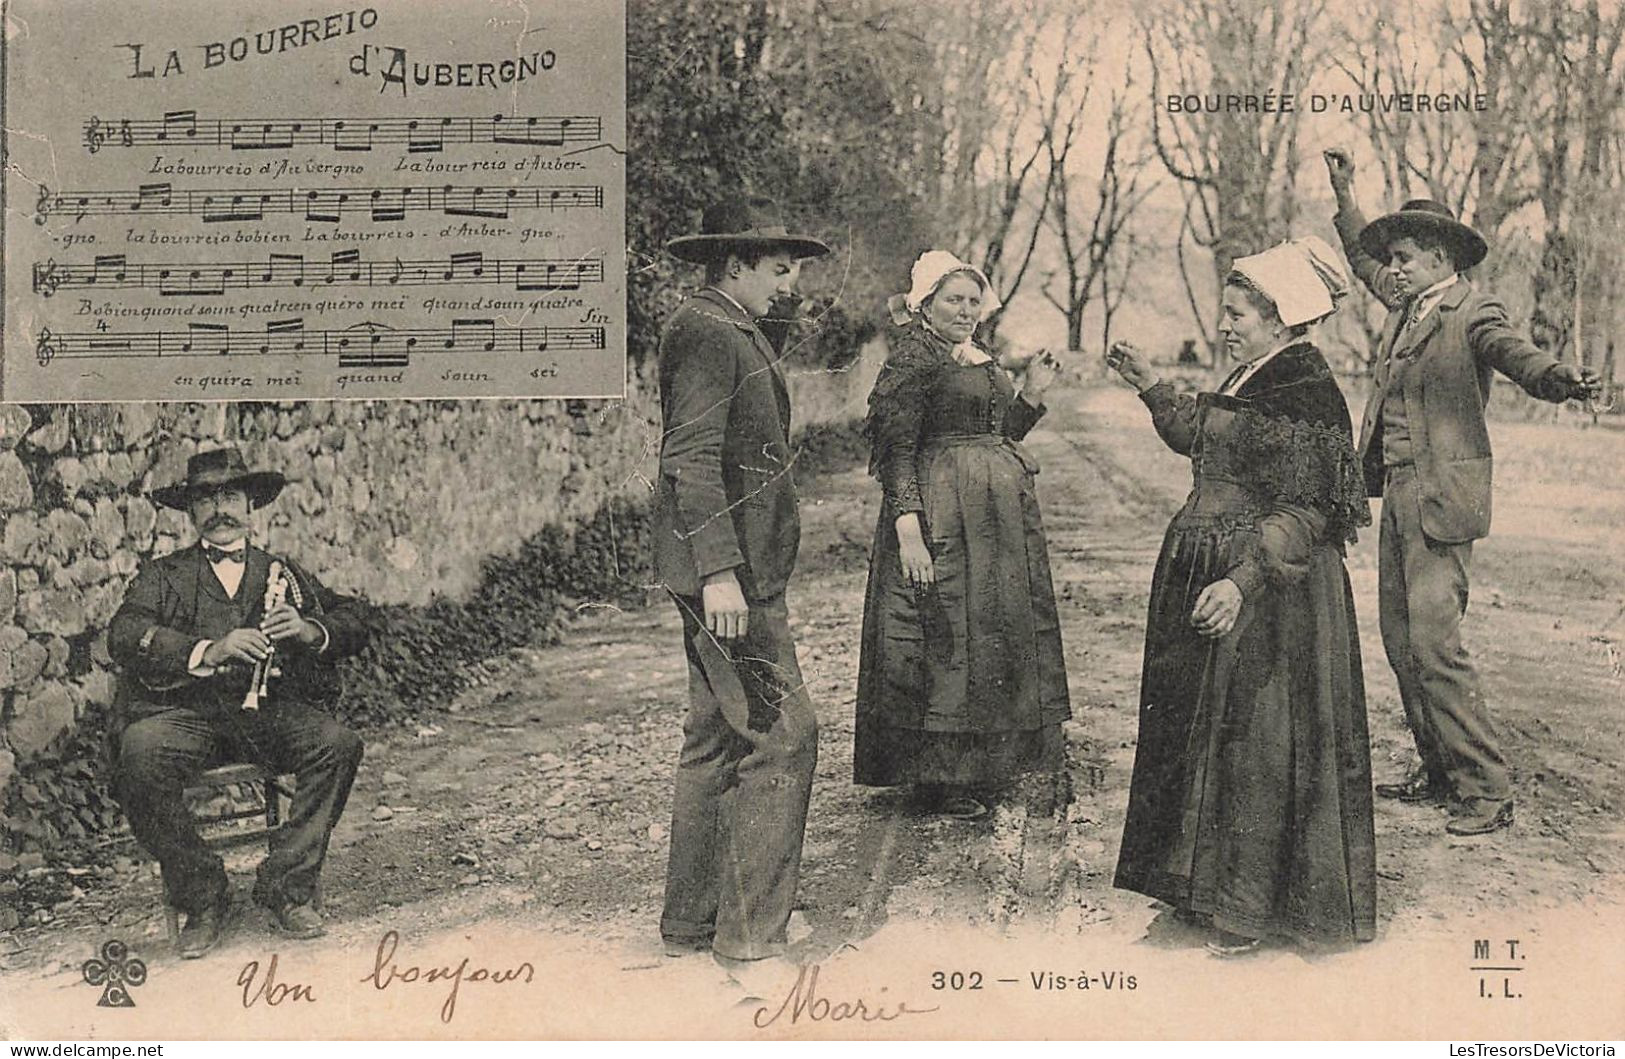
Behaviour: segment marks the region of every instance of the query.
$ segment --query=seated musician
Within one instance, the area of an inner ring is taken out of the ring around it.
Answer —
[[[206,767],[245,760],[298,779],[290,813],[272,839],[252,896],[270,910],[273,927],[296,938],[312,938],[325,932],[312,900],[332,829],[342,813],[363,752],[361,738],[324,711],[338,696],[336,660],[361,648],[366,634],[358,602],[331,592],[297,566],[248,544],[251,510],[273,502],[286,480],[276,472],[248,470],[238,449],[224,448],[192,456],[185,481],[153,492],[155,501],[187,512],[201,540],[191,547],[142,563],[111,623],[108,648],[122,669],[116,709],[114,788],[137,839],[160,863],[168,903],[188,914],[179,939],[180,956],[198,958],[220,941],[230,901],[223,861],[203,843],[182,792]]]

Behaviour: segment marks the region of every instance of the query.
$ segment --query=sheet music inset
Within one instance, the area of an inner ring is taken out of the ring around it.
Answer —
[[[67,14],[48,0],[8,0],[9,23],[28,27],[5,44],[4,295],[0,401],[267,400],[338,398],[606,397],[623,395],[625,363],[625,12],[614,0],[557,0],[541,6],[453,0],[431,5],[379,2],[337,11],[233,2],[144,5],[85,0]]]

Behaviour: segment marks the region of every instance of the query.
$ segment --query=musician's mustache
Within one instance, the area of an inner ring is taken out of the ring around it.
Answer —
[[[217,513],[206,520],[203,526],[205,532],[220,528],[243,528],[243,523],[232,515],[221,513]]]

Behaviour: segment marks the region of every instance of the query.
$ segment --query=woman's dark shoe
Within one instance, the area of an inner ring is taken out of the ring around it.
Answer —
[[[1214,939],[1210,940],[1205,947],[1212,956],[1223,958],[1231,958],[1253,953],[1263,946],[1263,938],[1249,937],[1220,930]]]
[[[989,806],[975,796],[963,793],[948,795],[939,805],[936,810],[939,814],[959,819],[968,820],[980,818],[989,812]]]

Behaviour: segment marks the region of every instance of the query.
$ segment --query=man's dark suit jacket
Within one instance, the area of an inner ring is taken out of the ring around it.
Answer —
[[[1500,371],[1539,399],[1561,400],[1567,389],[1547,376],[1558,363],[1511,328],[1503,304],[1462,279],[1448,289],[1434,309],[1390,356],[1386,356],[1402,323],[1404,300],[1397,294],[1392,270],[1361,250],[1357,234],[1365,225],[1364,217],[1357,210],[1338,213],[1335,224],[1353,271],[1390,310],[1371,392],[1365,408],[1358,444],[1369,495],[1381,496],[1384,478],[1380,408],[1391,395],[1403,401],[1422,498],[1421,524],[1426,537],[1444,543],[1463,543],[1487,536],[1491,523],[1492,455],[1485,414],[1494,371]]]
[[[109,652],[122,669],[115,712],[119,725],[177,706],[208,714],[229,715],[239,710],[252,676],[247,665],[222,666],[209,677],[190,676],[187,663],[199,640],[218,639],[233,628],[257,625],[261,615],[272,556],[258,548],[248,547],[244,575],[235,598],[228,596],[198,545],[143,563],[110,625]],[[333,663],[363,647],[367,631],[357,601],[330,591],[296,565],[283,558],[283,565],[297,581],[302,597],[300,615],[325,627],[329,641],[322,652],[288,639],[277,644],[279,676],[270,683],[271,703],[282,701],[321,708],[331,706],[340,689]]]
[[[716,291],[704,290],[687,300],[670,320],[660,343],[659,368],[663,429],[655,513],[655,571],[668,589],[678,595],[698,595],[704,577],[734,567],[746,599],[765,600],[783,593],[796,560],[800,534],[798,500],[791,471],[789,397],[769,341],[740,307]]]

